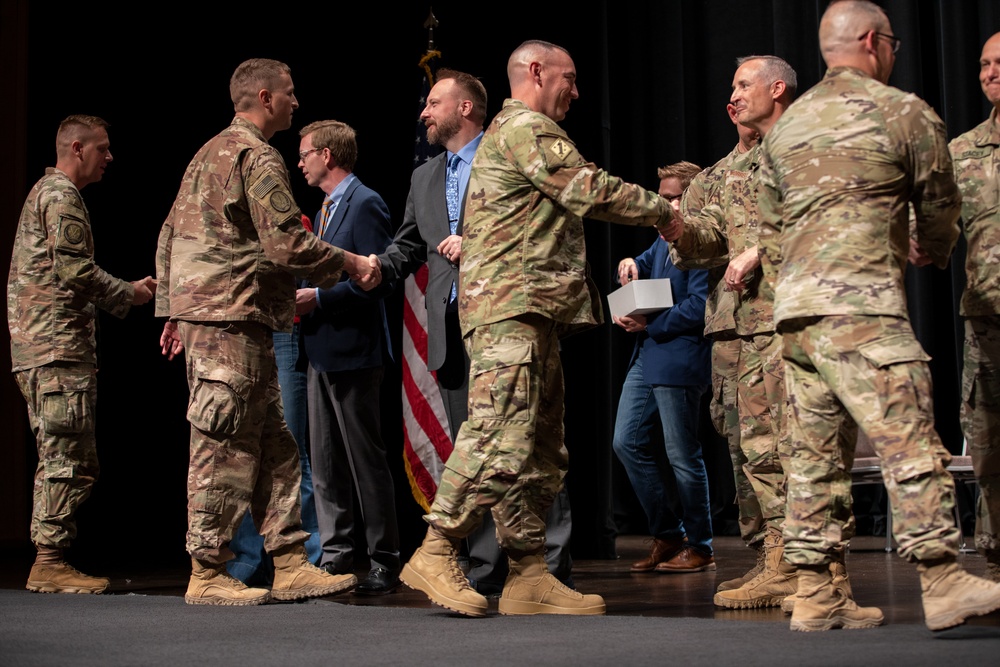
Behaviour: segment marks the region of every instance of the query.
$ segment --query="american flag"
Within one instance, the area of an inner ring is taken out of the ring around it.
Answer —
[[[404,462],[414,498],[426,511],[430,509],[444,465],[453,448],[449,426],[435,374],[427,369],[427,328],[425,298],[428,271],[425,263],[419,270],[406,279],[404,288],[402,358],[402,398],[403,410]],[[425,126],[419,117],[426,103],[426,97],[433,83],[432,61],[440,56],[439,52],[429,49],[418,64],[424,70],[421,93],[418,103],[414,155],[414,169],[440,152],[440,147],[428,145]]]

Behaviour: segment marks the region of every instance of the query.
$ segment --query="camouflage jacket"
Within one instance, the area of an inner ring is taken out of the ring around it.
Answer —
[[[12,370],[16,372],[58,361],[97,363],[96,338],[98,307],[120,318],[130,311],[135,290],[131,283],[111,276],[94,262],[94,247],[89,215],[78,189],[64,173],[54,168],[47,168],[44,175],[31,190],[23,207],[14,243],[8,283],[8,319],[11,341]]]
[[[734,338],[736,333],[737,292],[724,290],[725,285],[722,279],[729,261],[728,248],[726,254],[710,258],[681,257],[671,244],[671,257],[676,267],[686,270],[701,268],[709,268],[709,292],[706,304],[705,335],[721,339]],[[681,215],[686,219],[697,219],[706,206],[720,207],[724,190],[726,170],[732,169],[738,172],[746,172],[750,167],[751,151],[739,152],[738,145],[725,157],[696,175],[684,193],[681,204]]]
[[[760,199],[763,259],[777,267],[775,318],[779,322],[792,318],[827,315],[876,315],[907,317],[904,275],[909,249],[909,204],[914,205],[917,240],[938,267],[945,267],[959,234],[957,222],[961,200],[955,181],[943,124],[931,107],[918,97],[883,84],[852,68],[831,68],[822,80],[793,103],[763,140]]]
[[[293,274],[324,288],[338,283],[343,263],[343,251],[319,240],[302,226],[301,211],[292,197],[287,171],[279,152],[267,143],[257,126],[237,116],[229,127],[203,146],[186,169],[176,200],[160,232],[156,260],[157,272],[156,315],[184,321],[257,321],[276,331],[290,331],[293,323],[296,283]]]
[[[537,313],[566,326],[565,333],[603,322],[601,298],[589,276],[584,237],[583,217],[634,225],[653,225],[672,216],[668,201],[655,193],[612,176],[585,160],[562,129],[547,116],[533,111],[518,100],[508,99],[485,133],[472,162],[466,200],[460,271],[459,314],[464,334],[476,327],[529,313]]]
[[[743,154],[731,153],[725,160],[730,160],[729,166],[718,168],[714,190],[700,210],[690,206],[684,217],[685,226],[683,234],[673,244],[682,266],[704,268],[715,265],[726,265],[732,259],[758,244],[757,184],[760,144]],[[718,285],[710,297],[711,308],[718,309],[723,303],[731,309],[733,329],[737,335],[754,335],[774,331],[772,299],[762,297],[762,273],[757,269],[745,279],[746,288],[738,292],[725,292]],[[716,337],[726,337],[723,327],[728,325],[728,317],[720,322],[715,316],[707,319],[706,334],[712,333]],[[714,298],[715,290],[719,292],[719,299]]]
[[[967,316],[980,316],[1000,313],[1000,119],[995,108],[987,120],[968,132],[952,140],[950,147],[957,181],[963,195],[962,214],[967,245],[966,262],[966,285],[961,301],[960,314]]]

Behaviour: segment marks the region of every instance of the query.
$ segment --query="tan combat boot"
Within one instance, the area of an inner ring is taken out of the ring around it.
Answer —
[[[227,573],[224,564],[214,564],[192,558],[192,573],[185,596],[185,603],[195,605],[248,606],[265,604],[270,598],[270,594],[266,589],[250,588]]]
[[[445,536],[433,527],[429,527],[423,542],[400,572],[400,578],[408,587],[423,592],[434,604],[467,616],[482,617],[486,615],[488,604],[487,599],[471,587],[457,560],[457,540],[453,540]]]
[[[304,544],[300,542],[280,548],[273,553],[274,571],[274,579],[271,590],[271,596],[276,600],[286,601],[331,595],[351,590],[358,584],[355,574],[331,574],[312,564],[308,559]]]
[[[598,595],[584,595],[567,587],[549,572],[543,555],[537,554],[523,557],[516,560],[511,557],[509,571],[499,603],[499,613],[507,615],[563,614],[570,615],[605,615],[606,608],[603,598]]]
[[[803,631],[824,631],[837,628],[854,629],[874,628],[882,624],[885,619],[880,609],[873,607],[860,607],[835,584],[830,566],[825,564],[818,566],[805,566],[798,568],[798,599],[794,606],[790,626],[790,630]]]
[[[649,556],[632,564],[630,568],[631,572],[653,572],[658,564],[669,561],[684,545],[684,538],[671,540],[663,540],[653,537],[651,549]]]
[[[738,609],[779,606],[782,600],[796,591],[797,583],[795,567],[783,561],[783,541],[780,532],[769,529],[764,539],[764,566],[760,573],[748,581],[742,587],[716,593],[713,599],[715,605],[727,608]]]
[[[841,589],[846,598],[853,600],[853,594],[846,566],[846,547],[837,549],[834,553],[833,559],[829,565],[829,570],[832,576],[832,581],[834,586]],[[793,611],[795,603],[799,598],[798,590],[794,594],[787,596],[781,603],[781,608],[784,613],[791,614]]]
[[[747,572],[741,576],[721,582],[717,587],[717,592],[736,589],[740,588],[746,583],[758,575],[764,569],[764,563],[765,551],[763,545],[763,541],[758,541],[750,547],[756,551],[756,564]]]
[[[49,593],[99,594],[108,588],[110,583],[107,578],[92,577],[78,571],[63,560],[62,550],[54,547],[36,545],[37,553],[36,559],[30,571],[26,585],[26,589],[34,592]]]
[[[988,614],[1000,608],[1000,585],[972,575],[963,570],[954,560],[918,563],[918,569],[920,576],[925,623],[930,630],[941,630],[962,624],[970,617]]]

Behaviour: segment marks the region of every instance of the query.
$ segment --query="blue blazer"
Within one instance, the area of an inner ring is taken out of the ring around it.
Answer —
[[[630,366],[642,351],[643,380],[649,385],[699,386],[711,384],[711,341],[704,336],[706,298],[708,293],[708,270],[682,270],[675,267],[670,259],[668,243],[658,236],[652,246],[635,259],[640,277],[644,279],[669,278],[674,306],[658,313],[647,313],[647,329],[639,335],[630,362]]]
[[[381,288],[374,292],[366,292],[352,282],[347,274],[343,272],[340,282],[332,288],[319,290],[319,306],[301,318],[301,328],[308,362],[319,372],[352,370],[382,366],[387,356],[391,359],[389,333],[383,300],[377,296],[388,292]],[[363,256],[382,253],[392,240],[389,211],[382,197],[355,178],[344,194],[323,237],[324,241],[342,249]],[[321,212],[316,215],[313,229],[319,229]],[[303,287],[315,287],[304,282]]]

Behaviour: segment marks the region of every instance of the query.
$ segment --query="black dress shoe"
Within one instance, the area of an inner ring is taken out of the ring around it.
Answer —
[[[398,587],[399,587],[401,582],[398,576],[381,567],[378,567],[371,570],[365,579],[358,584],[354,589],[354,593],[361,595],[382,595],[390,593]]]
[[[353,574],[353,569],[348,566],[339,565],[331,562],[318,566],[323,570],[329,574],[336,575]]]

